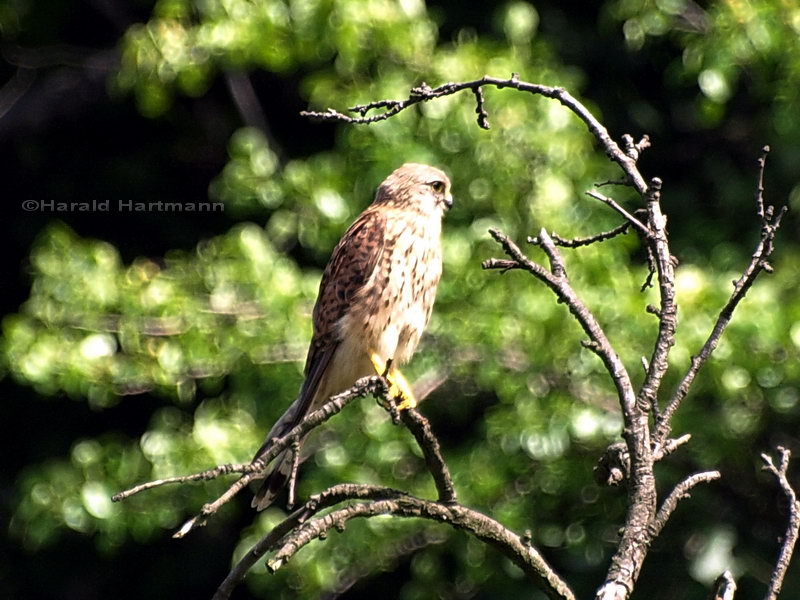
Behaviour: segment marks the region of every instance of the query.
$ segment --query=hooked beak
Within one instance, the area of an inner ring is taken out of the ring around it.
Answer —
[[[444,203],[446,208],[446,210],[450,210],[452,208],[453,204],[453,198],[451,194],[447,194],[444,199]]]

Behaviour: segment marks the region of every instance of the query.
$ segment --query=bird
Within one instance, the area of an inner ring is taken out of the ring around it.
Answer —
[[[397,410],[413,409],[417,403],[411,386],[398,367],[411,358],[430,319],[442,268],[442,222],[444,214],[453,204],[450,180],[442,170],[424,164],[406,163],[393,171],[378,187],[372,202],[352,223],[334,249],[323,274],[312,315],[313,331],[304,369],[304,380],[296,399],[274,425],[253,460],[263,455],[274,439],[282,437],[312,412],[320,408],[333,396],[347,390],[360,378],[376,374],[387,377],[390,397],[398,399]],[[285,487],[297,465],[299,444],[278,455],[253,499],[252,506],[258,510],[268,507]]]

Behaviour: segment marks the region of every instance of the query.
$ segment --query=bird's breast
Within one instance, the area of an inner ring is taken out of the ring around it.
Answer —
[[[437,287],[442,273],[441,222],[437,219],[435,223],[421,223],[417,220],[407,220],[397,219],[385,233],[383,250],[370,279],[351,308],[342,319],[340,332],[345,337],[358,336],[363,349],[366,353],[377,352],[382,359],[392,358],[396,365],[406,362],[413,354],[431,315]]]

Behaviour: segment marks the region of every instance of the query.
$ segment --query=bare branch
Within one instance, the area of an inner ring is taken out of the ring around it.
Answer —
[[[555,599],[574,600],[575,596],[566,583],[558,577],[550,566],[528,540],[510,531],[496,521],[482,514],[457,504],[444,504],[404,494],[396,498],[355,503],[304,523],[285,537],[276,553],[266,564],[271,571],[279,569],[299,550],[314,539],[327,536],[331,529],[343,530],[350,519],[362,517],[367,518],[380,515],[391,515],[410,518],[422,518],[445,523],[469,533],[481,540],[496,547],[525,572],[548,597]]]
[[[606,204],[621,215],[629,223],[646,239],[651,238],[651,232],[648,227],[611,198],[591,190],[590,190],[585,193],[589,196]]]
[[[709,600],[734,600],[734,598],[737,587],[736,583],[731,572],[726,570],[716,579],[713,585],[709,596]]]
[[[648,214],[648,228],[652,234],[648,244],[656,269],[660,295],[659,320],[659,328],[645,378],[637,397],[637,402],[643,411],[649,410],[657,401],[657,395],[663,377],[667,370],[669,353],[675,342],[675,333],[677,326],[677,305],[675,299],[674,264],[669,247],[666,229],[666,217],[662,214],[660,206],[661,180],[654,177],[645,196]]]
[[[553,242],[557,247],[576,248],[586,246],[596,243],[604,242],[627,232],[631,225],[631,222],[626,222],[610,230],[593,236],[581,238],[568,239],[562,238],[553,232],[549,233]],[[533,245],[541,245],[540,237],[528,237],[527,242]]]
[[[374,376],[359,379],[352,388],[333,397],[319,409],[310,414],[283,437],[275,440],[264,451],[259,458],[246,465],[224,465],[192,475],[158,480],[146,483],[115,495],[112,500],[119,501],[141,491],[168,484],[207,480],[233,472],[242,473],[242,477],[237,480],[216,500],[203,506],[199,514],[186,521],[172,537],[181,538],[197,527],[205,525],[209,516],[214,514],[252,481],[262,475],[268,463],[284,450],[304,437],[307,433],[339,412],[348,404],[357,398],[361,398],[369,394],[385,397],[388,388],[384,378]]]
[[[595,318],[574,292],[567,278],[563,262],[556,247],[544,229],[539,234],[542,248],[549,257],[552,272],[528,259],[511,240],[496,230],[489,230],[492,237],[499,242],[518,267],[527,270],[547,285],[568,308],[590,338],[590,343],[585,346],[595,352],[604,363],[617,389],[624,420],[624,434],[631,459],[628,511],[622,537],[609,569],[606,583],[598,590],[597,598],[628,597],[648,550],[646,531],[655,514],[656,500],[655,479],[653,473],[653,460],[647,410],[638,407],[630,378],[624,366]],[[484,261],[483,268],[513,268],[496,261]]]
[[[404,493],[387,487],[356,484],[339,484],[311,497],[304,505],[293,512],[286,519],[276,526],[250,549],[234,567],[218,588],[212,600],[227,600],[252,566],[265,554],[277,546],[281,539],[302,523],[321,511],[347,499],[380,499],[398,497]]]
[[[653,439],[659,443],[671,433],[671,419],[690,389],[697,374],[716,348],[737,307],[762,271],[772,272],[768,260],[774,249],[774,239],[786,210],[785,206],[776,213],[773,205],[764,209],[762,195],[761,175],[759,175],[756,197],[757,212],[761,212],[761,235],[750,261],[742,275],[734,284],[734,289],[728,301],[720,312],[709,336],[697,354],[692,357],[690,366],[676,389],[658,420]],[[768,149],[766,146],[758,165],[762,165]]]
[[[402,421],[415,437],[418,444],[422,450],[428,468],[435,482],[439,497],[439,502],[447,504],[457,502],[456,494],[449,470],[442,456],[439,442],[433,433],[427,419],[415,409],[408,409],[401,412],[400,417]]]
[[[649,535],[651,540],[655,539],[660,533],[681,500],[689,497],[689,491],[698,484],[719,479],[722,475],[717,471],[710,471],[695,474],[688,477],[675,486],[675,487],[663,502],[649,529]]]
[[[124,500],[134,495],[147,490],[165,485],[177,483],[181,484],[198,481],[208,481],[232,473],[246,474],[261,470],[262,467],[255,466],[251,463],[246,463],[242,464],[228,464],[222,465],[200,472],[184,476],[179,476],[161,479],[148,482],[118,493],[112,496],[112,502],[118,502]]]
[[[788,480],[787,474],[791,453],[789,449],[779,446],[777,449],[780,455],[780,461],[777,467],[771,457],[764,452],[761,457],[765,464],[763,468],[775,476],[789,504],[789,521],[776,564],[771,577],[765,600],[776,600],[780,592],[800,531],[800,505],[795,492]]]
[[[352,117],[341,113],[331,108],[324,112],[302,111],[301,115],[324,121],[335,121],[351,124],[369,124],[385,120],[414,105],[460,92],[468,89],[473,91],[484,86],[494,86],[500,89],[509,88],[554,99],[569,109],[584,122],[588,129],[600,143],[609,157],[620,166],[635,189],[642,195],[647,191],[647,184],[636,167],[636,160],[624,152],[611,137],[606,129],[591,113],[586,107],[563,88],[547,86],[520,81],[515,73],[510,79],[503,79],[487,76],[471,81],[456,83],[446,83],[433,89],[424,82],[410,91],[409,98],[402,100],[382,100],[352,107],[350,111],[362,116]],[[382,112],[367,118],[369,110],[386,109]],[[640,144],[640,151],[646,147],[644,138]]]

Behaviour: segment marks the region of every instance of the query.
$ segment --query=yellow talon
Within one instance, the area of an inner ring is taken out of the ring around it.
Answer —
[[[399,370],[390,366],[387,374],[386,363],[375,353],[370,354],[371,361],[378,375],[385,376],[390,385],[389,392],[389,396],[394,399],[400,399],[401,401],[397,406],[398,411],[417,407],[417,402],[412,387],[406,378]]]
[[[392,386],[397,388],[399,392],[397,396],[401,397],[401,402],[397,405],[398,410],[403,410],[417,407],[417,401],[414,395],[412,387],[403,374],[398,370],[392,368],[389,379]]]

